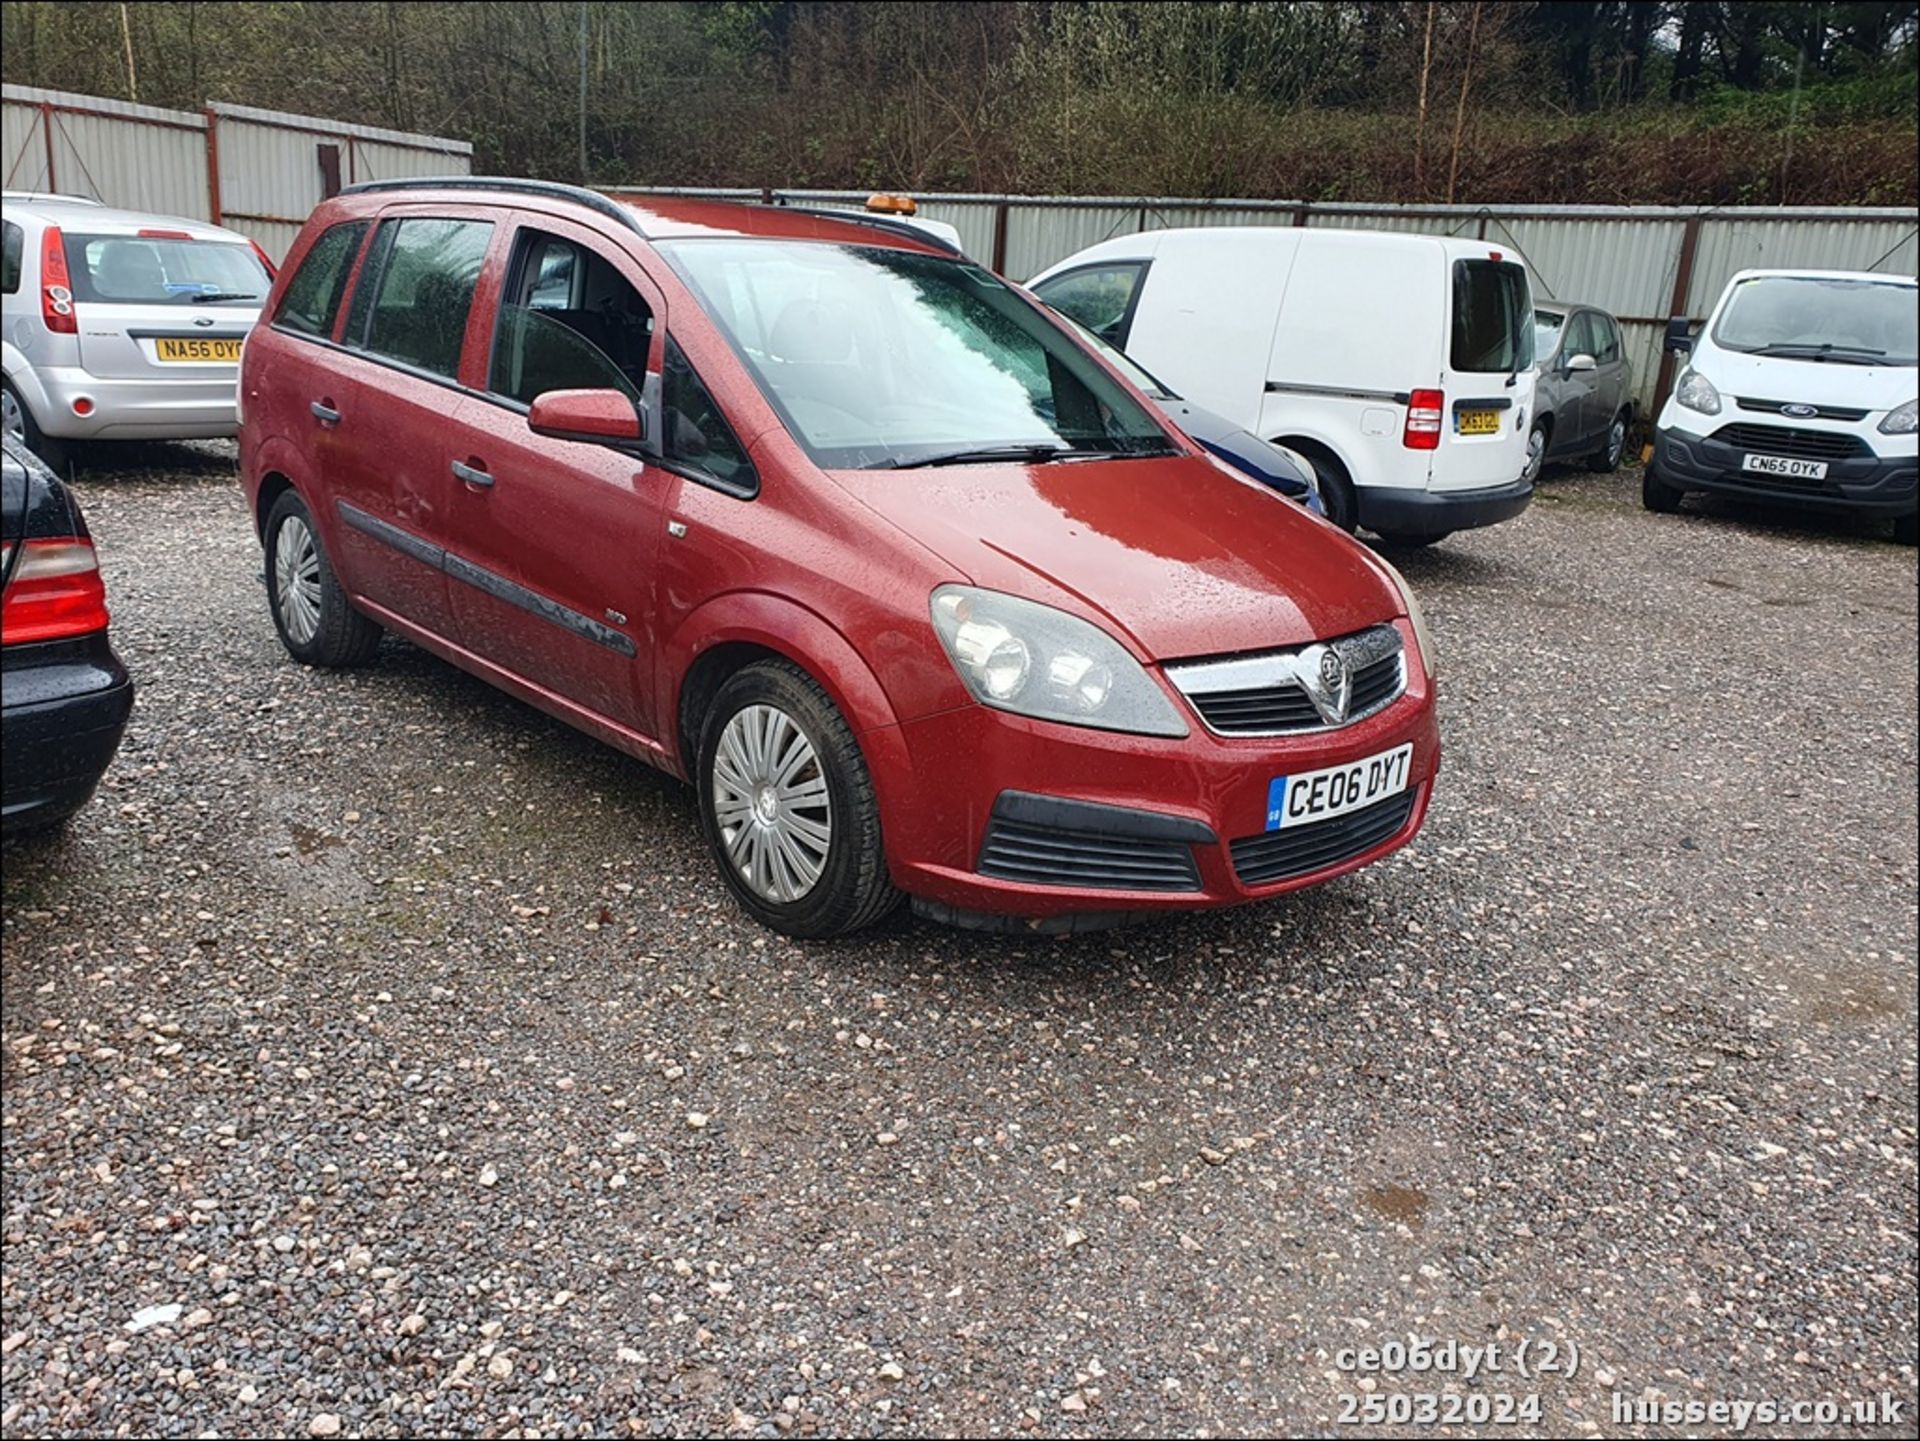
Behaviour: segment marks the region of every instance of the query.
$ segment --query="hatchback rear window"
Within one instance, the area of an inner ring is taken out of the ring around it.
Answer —
[[[1511,373],[1533,365],[1535,333],[1530,288],[1523,266],[1509,262],[1486,260],[1459,260],[1453,266],[1453,328],[1451,350],[1451,370],[1470,373]]]
[[[249,245],[152,235],[110,235],[66,233],[64,243],[75,298],[82,302],[154,305],[258,305],[272,283],[263,264]]]

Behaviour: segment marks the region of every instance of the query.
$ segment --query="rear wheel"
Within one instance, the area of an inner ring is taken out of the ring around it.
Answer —
[[[1327,520],[1350,534],[1356,530],[1358,523],[1358,508],[1354,487],[1344,467],[1328,453],[1301,451],[1298,446],[1291,446],[1309,461],[1314,470]]]
[[[1650,512],[1670,514],[1679,510],[1684,491],[1669,484],[1659,476],[1650,463],[1642,472],[1642,498],[1644,508]]]
[[[0,429],[30,450],[51,470],[64,473],[67,457],[65,442],[44,435],[31,413],[10,381],[0,381]]]
[[[353,607],[333,570],[308,507],[295,490],[283,493],[271,510],[265,532],[268,595],[272,615],[283,645],[294,658],[307,665],[334,668],[362,665],[376,653],[383,632],[379,626]]]
[[[1624,452],[1628,422],[1627,412],[1623,410],[1611,420],[1604,445],[1587,458],[1588,469],[1596,473],[1610,473],[1617,469]]]
[[[888,913],[901,899],[888,877],[873,783],[852,731],[822,687],[796,665],[770,660],[749,665],[730,678],[715,696],[702,727],[697,777],[703,833],[730,888],[750,915],[772,929],[797,938],[831,937],[864,927]]]

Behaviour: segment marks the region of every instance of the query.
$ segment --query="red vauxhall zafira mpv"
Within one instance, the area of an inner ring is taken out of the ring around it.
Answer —
[[[726,882],[753,917],[793,937],[833,936],[876,921],[906,895],[924,913],[958,924],[1069,930],[1155,912],[1260,900],[1355,870],[1405,843],[1422,823],[1438,762],[1430,645],[1413,598],[1393,568],[1324,522],[1215,461],[1022,291],[901,217],[661,198],[628,201],[538,181],[463,179],[364,184],[320,205],[303,228],[246,345],[240,382],[242,481],[265,548],[271,616],[289,653],[317,667],[366,662],[388,630],[695,787],[702,827]]]

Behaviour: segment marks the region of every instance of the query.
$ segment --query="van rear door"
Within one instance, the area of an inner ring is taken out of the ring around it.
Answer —
[[[1525,464],[1526,430],[1531,423],[1534,382],[1532,373],[1534,336],[1530,284],[1523,264],[1491,251],[1485,258],[1455,258],[1450,265],[1449,288],[1450,335],[1440,442],[1434,454],[1429,483],[1431,491],[1468,491],[1507,484],[1518,478]]]
[[[63,237],[78,321],[81,368],[102,379],[232,379],[236,376],[240,344],[253,324],[272,280],[259,256],[246,243],[196,238],[186,231],[154,228],[116,233],[65,230]]]

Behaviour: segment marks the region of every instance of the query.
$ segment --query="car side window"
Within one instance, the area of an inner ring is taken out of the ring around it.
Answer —
[[[1146,267],[1144,261],[1082,267],[1033,287],[1036,295],[1118,348],[1123,350]]]
[[[356,221],[337,224],[329,228],[311,247],[287,285],[273,322],[279,326],[312,335],[331,336],[353,262],[370,222]]]
[[[4,222],[3,233],[0,237],[0,290],[9,295],[17,293],[20,288],[24,242],[23,228],[11,222]]]
[[[450,379],[457,375],[469,312],[492,230],[491,222],[448,218],[406,218],[382,223],[376,274],[363,278],[360,288],[373,296],[364,308],[365,328],[359,345],[371,353]],[[363,309],[356,294],[354,314]]]
[[[1598,365],[1616,364],[1621,358],[1621,345],[1617,325],[1611,316],[1595,312],[1591,316],[1595,331],[1595,338],[1599,348],[1596,354]]]
[[[749,460],[707,388],[670,335],[665,344],[663,379],[663,451],[665,458],[732,493],[752,496],[757,490],[759,480]]]
[[[496,327],[488,384],[492,393],[528,406],[544,391],[567,389],[620,389],[638,402],[644,386],[653,326],[652,310],[634,287],[607,258],[567,238],[523,227],[516,240]]]

